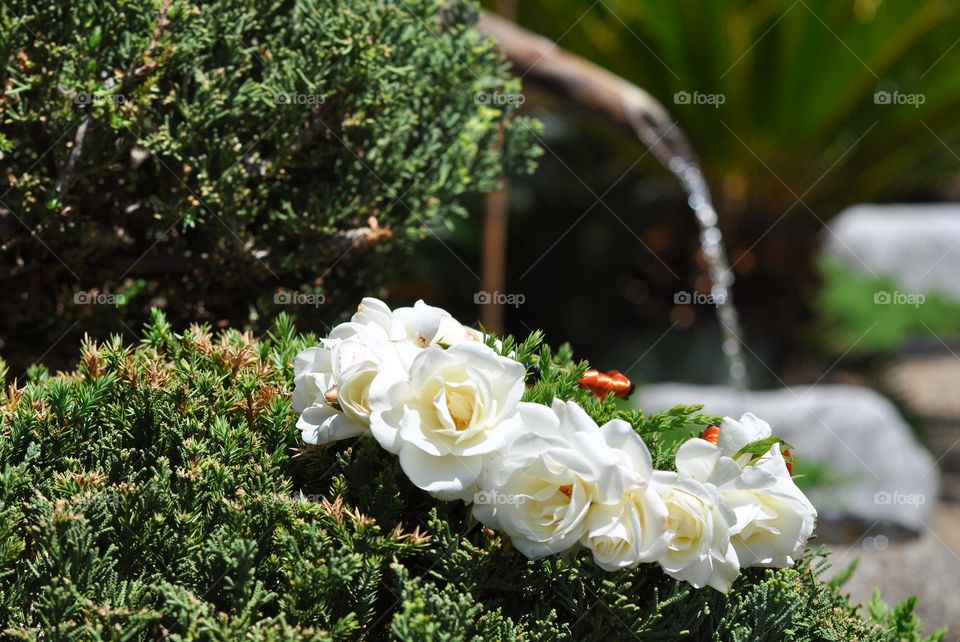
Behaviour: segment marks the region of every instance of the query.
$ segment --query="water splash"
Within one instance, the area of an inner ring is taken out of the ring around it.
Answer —
[[[745,389],[747,384],[746,367],[742,346],[742,336],[739,315],[733,301],[731,289],[734,277],[725,252],[722,233],[718,226],[718,216],[713,206],[708,187],[699,165],[679,156],[674,156],[667,164],[668,168],[680,181],[688,197],[688,205],[694,212],[700,231],[700,244],[708,266],[709,275],[712,283],[711,296],[716,305],[723,338],[722,349],[727,361],[729,380],[739,390]]]
[[[743,356],[739,318],[730,291],[734,279],[723,248],[723,239],[705,179],[688,140],[663,106],[647,92],[612,72],[562,50],[554,42],[525,30],[508,20],[485,12],[476,26],[479,30],[497,40],[526,82],[538,81],[572,101],[599,112],[629,126],[652,154],[680,180],[699,224],[701,245],[707,262],[723,336],[722,348],[727,360],[730,382],[742,391],[746,385],[746,369]]]
[[[680,182],[688,198],[688,205],[693,211],[700,230],[700,243],[708,268],[708,273],[712,283],[711,296],[716,305],[723,338],[722,350],[726,360],[730,382],[737,390],[744,391],[747,386],[747,374],[739,315],[733,301],[731,289],[734,277],[725,252],[722,232],[718,226],[718,218],[706,180],[686,137],[675,122],[671,122],[665,110],[643,93],[642,100],[636,99],[623,106],[630,123],[640,139],[653,154]],[[641,91],[633,87],[631,95]]]

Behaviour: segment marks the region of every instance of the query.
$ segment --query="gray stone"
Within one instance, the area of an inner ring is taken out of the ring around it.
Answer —
[[[908,293],[928,293],[938,292],[960,300],[960,279],[955,278],[960,264],[960,205],[944,204],[874,205],[855,205],[843,211],[831,222],[824,234],[824,255],[838,261],[865,276],[891,277]]]
[[[751,412],[770,423],[775,433],[797,448],[793,454],[800,459],[820,463],[836,481],[828,486],[811,489],[810,499],[822,513],[837,512],[864,520],[867,527],[879,521],[891,522],[915,531],[922,531],[934,511],[939,492],[939,472],[932,455],[917,443],[908,426],[890,401],[872,389],[849,385],[824,385],[741,392],[722,386],[699,386],[680,384],[660,384],[643,387],[634,396],[634,404],[648,412],[656,412],[681,404],[703,403],[705,413],[738,418],[743,412]]]

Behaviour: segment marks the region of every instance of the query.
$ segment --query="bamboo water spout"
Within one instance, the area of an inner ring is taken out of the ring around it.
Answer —
[[[695,154],[685,135],[664,107],[643,89],[601,67],[558,47],[548,39],[530,32],[496,15],[484,13],[478,24],[478,30],[493,38],[526,81],[533,82],[630,130],[681,183],[699,225],[701,247],[709,267],[712,291],[723,336],[722,348],[727,361],[730,382],[739,389],[746,387],[746,372],[739,318],[730,290],[734,280],[725,252],[722,235],[707,183]]]

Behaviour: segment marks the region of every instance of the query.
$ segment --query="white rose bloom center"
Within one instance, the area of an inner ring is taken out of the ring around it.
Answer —
[[[402,468],[415,485],[443,499],[471,499],[483,468],[484,456],[504,447],[518,431],[517,407],[523,392],[525,368],[520,364],[497,353],[481,343],[462,343],[449,348],[431,347],[421,352],[412,363],[409,380],[396,383],[371,397],[371,432],[384,448],[399,455]]]

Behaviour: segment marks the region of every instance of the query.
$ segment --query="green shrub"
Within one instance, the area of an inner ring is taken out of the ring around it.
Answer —
[[[828,259],[820,259],[819,266],[823,279],[823,287],[817,298],[821,321],[817,329],[818,344],[834,354],[849,353],[856,356],[892,353],[904,347],[910,340],[919,339],[941,348],[940,337],[947,339],[960,336],[960,302],[945,293],[905,293],[902,285],[893,278],[856,274],[850,267]],[[904,300],[893,301],[894,296],[904,296]]]
[[[515,640],[638,639],[812,640],[916,640],[919,627],[908,604],[889,612],[875,605],[874,614],[889,630],[860,617],[835,586],[817,579],[823,563],[782,570],[746,569],[727,596],[670,579],[652,565],[611,574],[595,568],[588,553],[529,562],[499,536],[468,519],[463,504],[438,502],[409,483],[394,458],[370,440],[340,442],[324,448],[303,448],[290,403],[293,356],[316,337],[299,337],[285,315],[262,342],[232,329],[215,336],[196,326],[178,336],[157,312],[139,347],[126,347],[118,337],[101,345],[85,342],[77,371],[52,376],[38,366],[24,388],[10,387],[0,401],[0,626],[9,640],[277,640],[286,639]],[[654,417],[594,399],[575,384],[586,363],[574,364],[569,348],[552,353],[534,336],[515,349],[532,373],[527,399],[574,398],[599,422],[616,415],[630,420],[651,446],[657,466],[667,465],[680,435],[693,434],[710,420],[683,406]]]
[[[527,171],[532,167],[531,124],[510,118],[512,107],[478,102],[477,93],[519,91],[493,46],[471,28],[477,9],[467,0],[406,0],[397,3],[372,0],[210,0],[107,0],[103,1],[11,0],[0,4],[0,169],[8,184],[0,193],[0,334],[39,346],[28,355],[33,360],[78,319],[89,329],[138,327],[151,306],[164,307],[179,319],[247,320],[275,316],[274,294],[299,291],[326,297],[319,318],[332,319],[344,300],[354,303],[359,282],[366,292],[392,264],[386,252],[403,248],[464,212],[461,196],[493,188],[500,174]],[[97,298],[114,305],[75,305],[87,295],[124,294],[123,299]]]

